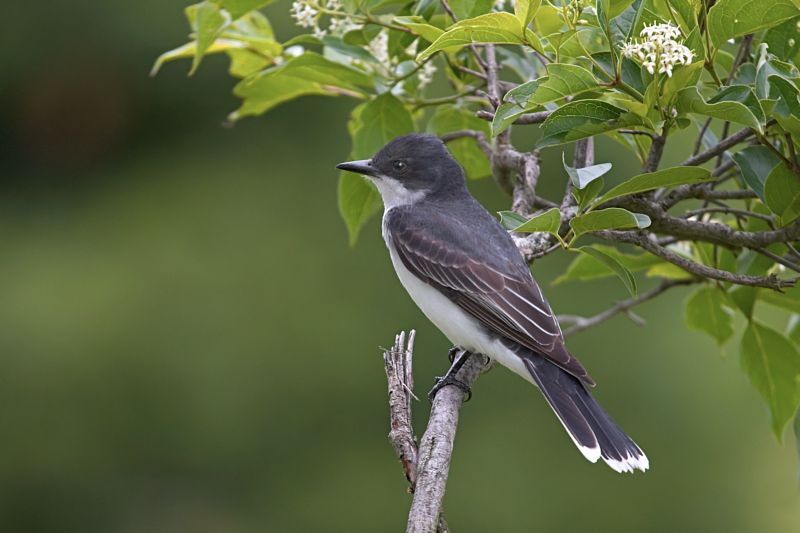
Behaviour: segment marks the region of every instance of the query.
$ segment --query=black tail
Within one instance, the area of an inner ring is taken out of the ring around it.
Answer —
[[[633,440],[625,434],[593,397],[581,382],[573,376],[541,356],[531,352],[522,357],[525,365],[539,388],[573,440],[585,457],[593,463],[601,458],[613,469],[618,472],[633,472],[635,468],[644,471],[648,469],[649,462],[646,456]]]

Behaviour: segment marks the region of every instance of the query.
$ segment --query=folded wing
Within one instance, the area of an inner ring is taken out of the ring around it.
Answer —
[[[561,328],[540,289],[521,259],[511,262],[492,256],[491,260],[483,261],[475,258],[485,256],[454,244],[455,239],[445,240],[432,237],[430,232],[404,221],[404,217],[400,213],[386,222],[391,225],[390,235],[397,254],[408,270],[443,293],[452,301],[492,331],[540,354],[553,362],[588,385],[594,385],[594,381],[576,358],[565,349]]]

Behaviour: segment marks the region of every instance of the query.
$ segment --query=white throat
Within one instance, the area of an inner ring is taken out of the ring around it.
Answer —
[[[422,191],[412,191],[408,189],[399,181],[393,178],[385,176],[368,177],[376,186],[382,198],[386,212],[393,207],[412,204],[424,198],[426,192]]]

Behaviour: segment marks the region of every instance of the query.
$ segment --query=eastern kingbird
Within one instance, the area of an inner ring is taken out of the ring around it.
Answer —
[[[382,233],[401,283],[424,314],[456,345],[469,352],[481,353],[507,367],[538,387],[580,451],[592,463],[601,458],[616,472],[645,471],[649,465],[648,459],[634,441],[622,431],[588,391],[594,382],[582,365],[566,348],[558,321],[512,239],[495,218],[482,207],[467,190],[463,170],[436,136],[411,134],[393,139],[371,159],[341,163],[336,168],[362,174],[375,184],[384,202]]]

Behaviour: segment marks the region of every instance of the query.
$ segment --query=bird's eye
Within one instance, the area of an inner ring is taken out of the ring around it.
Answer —
[[[399,171],[400,171],[405,169],[407,165],[404,161],[400,160],[396,160],[392,162],[392,164],[393,168]]]

